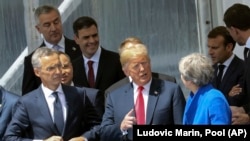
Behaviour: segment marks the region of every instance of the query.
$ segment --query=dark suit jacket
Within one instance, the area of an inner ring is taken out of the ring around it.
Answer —
[[[17,108],[15,113],[6,131],[4,138],[7,141],[21,140],[40,139],[45,139],[53,135],[60,135],[57,130],[54,124],[50,114],[49,109],[42,90],[40,87],[21,97],[17,103]],[[95,137],[95,133],[88,130],[95,125],[99,124],[101,119],[97,115],[93,109],[92,105],[91,105],[86,93],[85,89],[69,86],[61,85],[64,92],[67,105],[67,117],[65,125],[62,136],[65,141],[70,139],[76,137],[83,135],[90,141]]]
[[[111,85],[125,77],[125,74],[123,73],[121,64],[119,58],[119,54],[114,52],[109,51],[103,48],[101,50],[100,60],[99,58],[99,64],[97,72],[97,74],[95,82],[95,88],[100,90],[103,91]],[[82,56],[73,61],[73,68],[74,72],[73,77],[73,81],[75,86],[79,86],[82,87],[82,86],[86,87],[90,87],[88,83],[88,78],[87,80],[86,72],[84,66],[84,60]]]
[[[0,141],[2,141],[2,138],[9,122],[10,122],[13,112],[14,114],[15,105],[17,101],[20,96],[4,89],[5,88],[0,87],[0,98],[2,102],[0,107]]]
[[[104,101],[103,103],[101,96],[102,98],[103,94],[100,90],[92,88],[82,87],[82,90],[83,88],[86,92],[86,96],[87,95],[91,103],[95,109],[97,113],[98,113],[101,118],[103,114],[104,112],[104,108],[103,110],[104,105]]]
[[[24,62],[23,83],[22,81],[22,95],[23,95],[37,88],[38,88],[41,83],[41,82],[40,78],[36,76],[33,70],[33,67],[31,61],[32,56],[34,52],[33,50],[33,52],[29,54],[29,55],[25,57]],[[73,60],[77,58],[82,55],[80,48],[75,42],[74,40],[71,40],[65,37],[65,53],[68,54],[72,61]],[[40,46],[41,47],[45,46],[45,45],[44,41]]]
[[[247,103],[243,105],[243,107],[246,112],[250,117],[250,56],[247,58],[246,58],[244,62],[245,62],[245,68],[244,79],[244,83],[243,92],[245,95],[245,103]]]
[[[215,70],[214,74],[214,78],[212,81],[213,86],[218,89],[224,94],[228,101],[230,106],[242,106],[243,103],[244,105],[244,95],[242,94],[237,95],[233,97],[229,97],[229,93],[233,86],[240,84],[242,88],[243,86],[243,82],[244,68],[244,61],[235,55],[235,56],[229,66],[223,77],[222,81],[219,88],[216,86],[216,82],[218,70],[217,64],[213,65],[213,66]]]
[[[165,125],[182,124],[182,120],[185,104],[186,102],[182,91],[179,85],[175,83],[169,81],[161,80],[153,77],[152,81],[149,94],[146,118],[146,125]],[[108,94],[106,106],[105,111],[101,125],[101,131],[100,129],[101,136],[101,140],[106,141],[117,141],[121,140],[122,134],[120,130],[120,125],[122,121],[125,116],[134,106],[133,85],[130,83],[122,86]],[[132,129],[128,130],[128,135],[129,139],[132,139]]]

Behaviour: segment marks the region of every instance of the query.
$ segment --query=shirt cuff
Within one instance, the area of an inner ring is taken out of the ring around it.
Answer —
[[[121,130],[123,136],[128,134],[127,130]]]

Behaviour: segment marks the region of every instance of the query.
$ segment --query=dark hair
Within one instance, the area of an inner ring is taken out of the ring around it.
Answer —
[[[224,14],[224,19],[223,19],[227,27],[231,27],[232,26],[244,31],[250,28],[250,8],[246,5],[241,4],[237,3],[228,8]]]
[[[85,28],[89,28],[90,26],[95,25],[98,30],[98,27],[96,21],[92,18],[87,16],[83,16],[81,17],[80,17],[74,21],[73,26],[73,30],[75,35],[78,35],[78,30]]]
[[[234,44],[233,45],[233,50],[234,48],[236,43],[233,39],[229,32],[226,28],[227,27],[221,26],[219,26],[214,28],[208,33],[207,37],[210,38],[215,38],[220,35],[221,36],[223,36],[224,40],[224,46],[225,46],[230,43]]]

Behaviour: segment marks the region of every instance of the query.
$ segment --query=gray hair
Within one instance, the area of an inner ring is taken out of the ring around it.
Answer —
[[[47,47],[40,47],[36,49],[32,56],[31,62],[34,69],[35,68],[39,68],[41,67],[41,63],[40,58],[44,57],[45,56],[50,56],[54,54],[58,54],[58,51],[55,50]]]
[[[179,70],[181,74],[185,80],[193,82],[196,85],[200,87],[201,86],[208,84],[213,79],[214,75],[214,70],[212,66],[212,62],[209,58],[204,55],[200,53],[193,53],[191,54],[186,56],[182,58],[181,59],[179,63]]]
[[[39,16],[42,14],[47,14],[51,12],[52,11],[56,11],[60,17],[60,13],[58,9],[57,8],[50,5],[43,5],[37,8],[36,9],[34,13],[34,16],[36,24],[39,24]]]

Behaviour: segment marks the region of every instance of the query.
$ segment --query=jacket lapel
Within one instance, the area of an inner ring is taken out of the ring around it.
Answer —
[[[162,87],[161,83],[162,83],[160,80],[156,79],[153,78],[152,81],[150,88],[148,100],[147,111],[146,120],[146,124],[149,125],[152,123],[154,113],[158,100],[159,96],[161,93],[161,85]]]
[[[57,135],[61,135],[60,134],[57,130],[53,121],[52,116],[50,113],[47,102],[46,101],[44,94],[41,88],[41,85],[38,90],[38,94],[36,94],[36,96],[34,98],[34,102],[36,103],[38,104],[36,104],[40,112],[40,113],[43,117],[44,121],[48,122],[48,124],[53,132],[57,134]]]
[[[98,86],[100,82],[99,82],[104,71],[109,68],[106,68],[106,65],[105,66],[106,61],[105,63],[106,60],[107,59],[100,59],[102,58],[106,58],[105,55],[105,51],[102,47],[101,49],[101,53],[100,56],[99,63],[97,71],[97,72],[96,76],[97,74],[96,78],[95,87],[97,87]],[[107,69],[103,69],[99,69],[100,68],[105,68]]]

